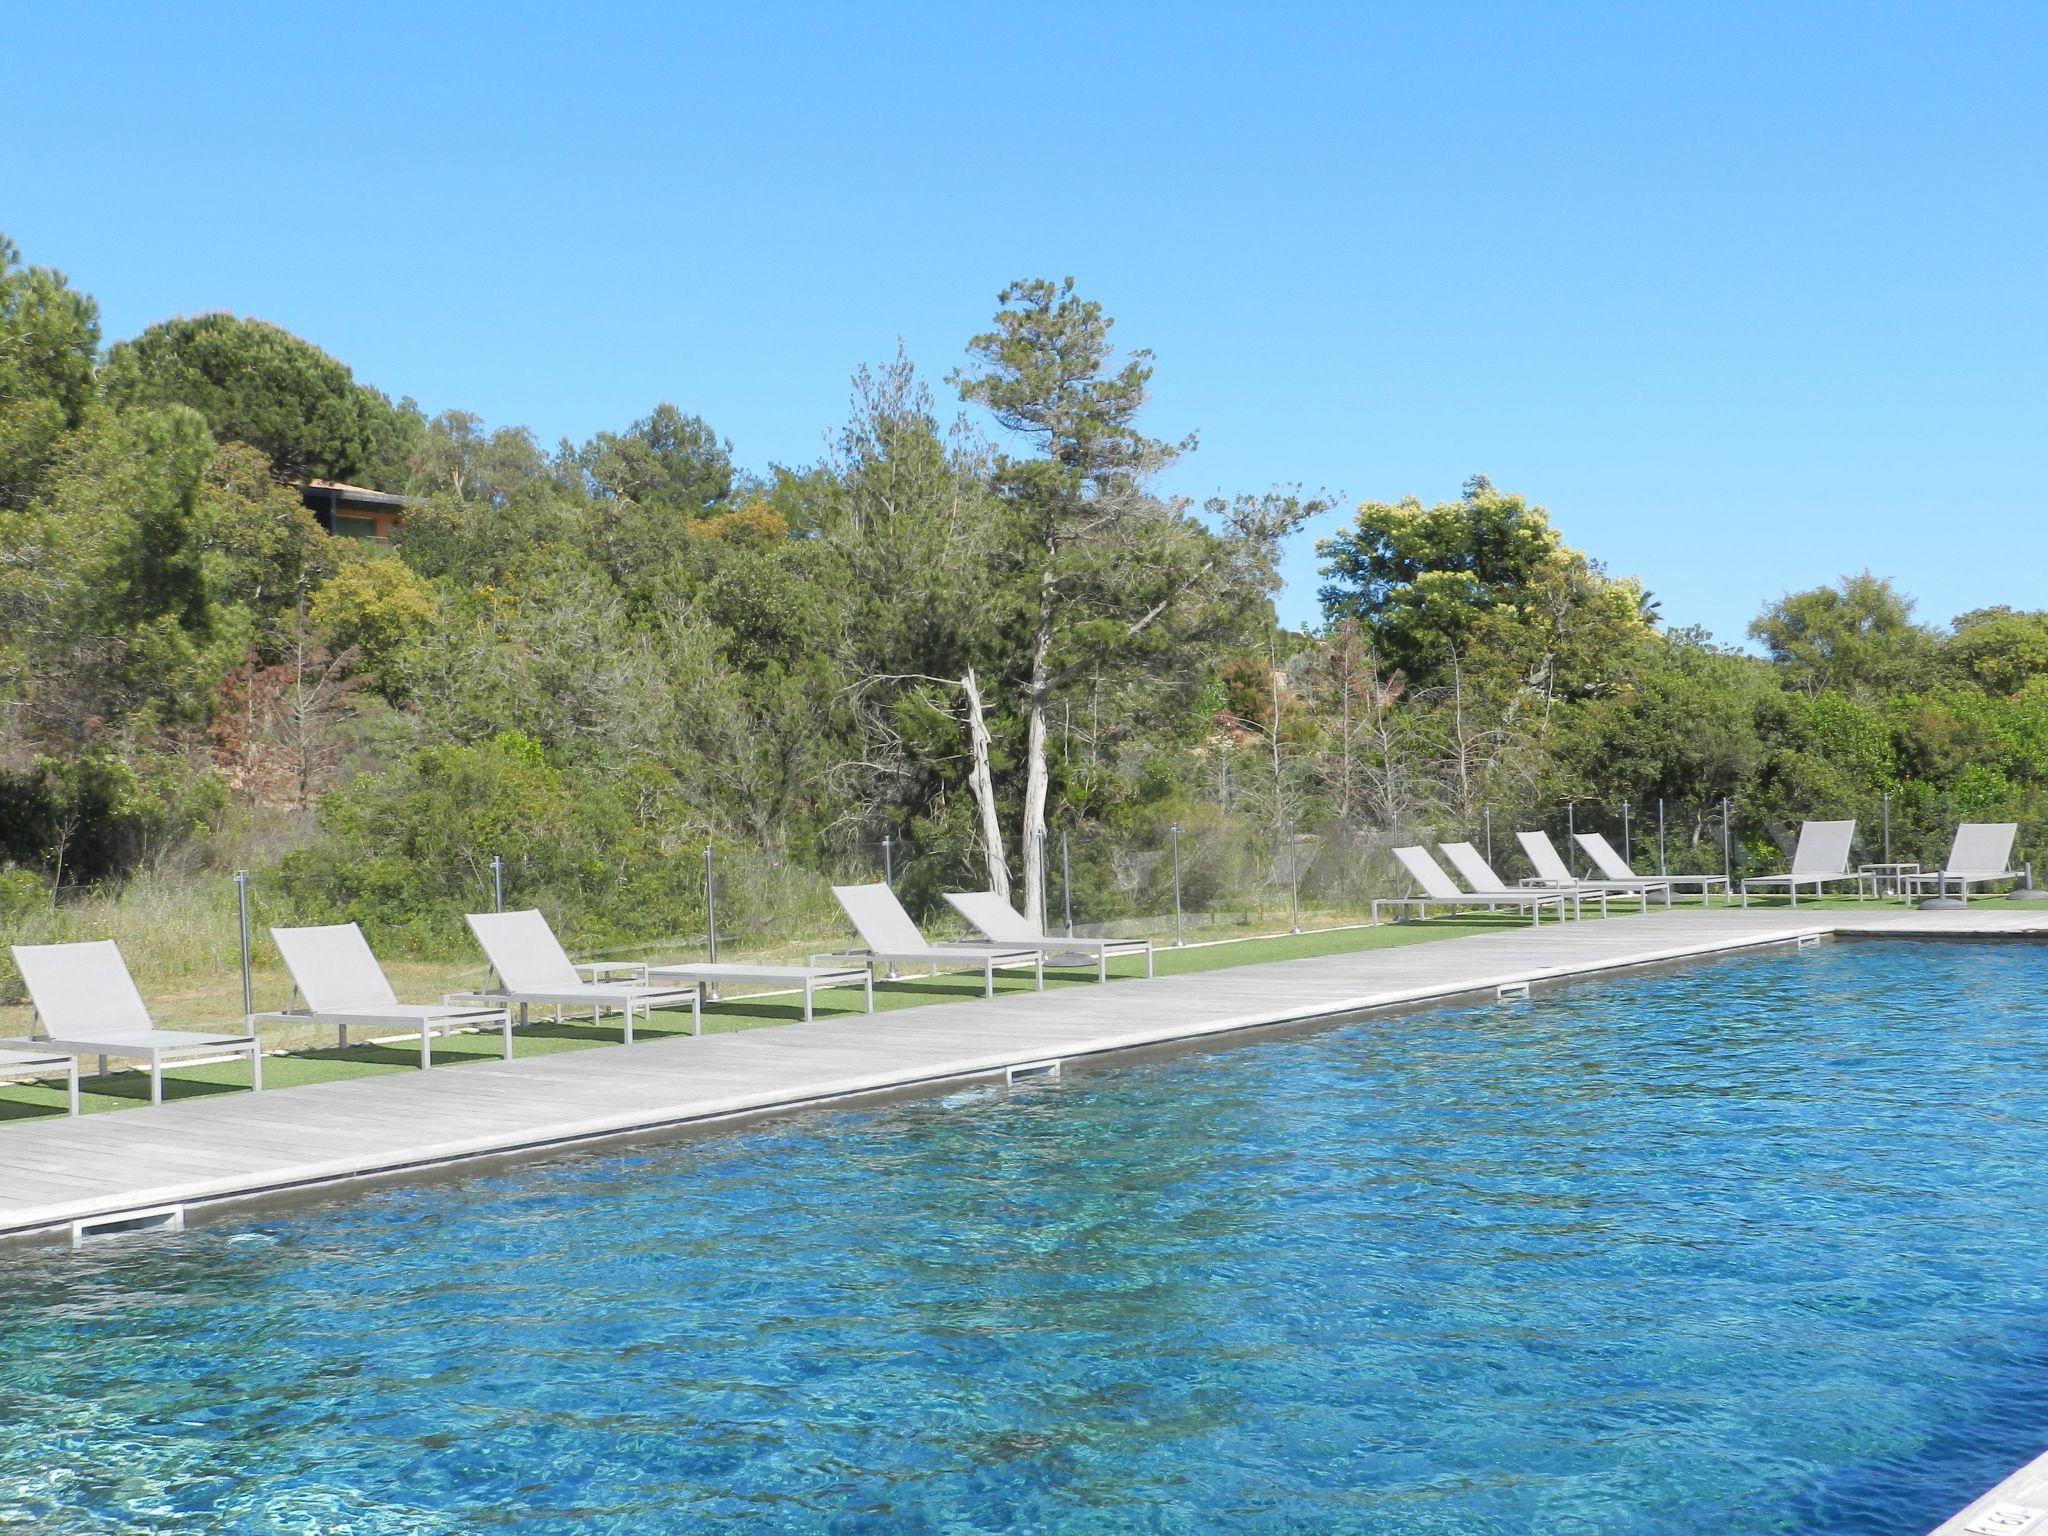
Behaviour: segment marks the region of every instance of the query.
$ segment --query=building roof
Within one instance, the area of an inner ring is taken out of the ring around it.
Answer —
[[[313,479],[301,484],[301,491],[319,491],[337,499],[353,503],[398,509],[412,504],[417,499],[343,483]]]

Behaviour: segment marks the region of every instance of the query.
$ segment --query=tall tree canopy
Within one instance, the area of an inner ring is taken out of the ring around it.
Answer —
[[[1356,621],[1385,665],[1404,674],[1413,687],[1443,683],[1451,667],[1477,647],[1532,676],[1549,676],[1568,690],[1587,685],[1603,673],[1602,658],[1648,628],[1646,600],[1636,583],[1609,579],[1580,552],[1566,546],[1546,511],[1478,476],[1467,482],[1459,501],[1425,506],[1412,496],[1398,503],[1365,503],[1349,529],[1318,544],[1326,580],[1319,594],[1326,619],[1333,624]]]
[[[94,367],[99,341],[98,309],[94,300],[71,290],[62,274],[49,268],[20,266],[18,248],[0,233],[0,508],[22,504],[32,493],[64,433],[78,427],[95,396]]]
[[[1879,696],[1926,685],[1938,667],[1939,637],[1913,620],[1913,603],[1889,582],[1866,571],[1842,577],[1836,585],[1788,594],[1765,609],[1750,626],[1750,633],[1797,684],[1812,695],[1828,690],[1854,695]]]
[[[999,426],[1033,451],[998,454],[992,480],[1005,508],[1000,559],[1011,592],[1004,606],[1018,621],[1011,657],[1025,723],[1022,832],[1028,910],[1037,910],[1044,897],[1042,858],[1051,775],[1046,743],[1052,709],[1062,690],[1080,677],[1186,679],[1184,663],[1193,650],[1242,629],[1272,585],[1272,547],[1314,508],[1286,495],[1211,504],[1222,528],[1206,529],[1181,502],[1154,494],[1156,476],[1194,446],[1193,437],[1171,443],[1150,437],[1138,426],[1152,372],[1152,354],[1142,349],[1117,359],[1109,339],[1112,322],[1098,303],[1076,296],[1074,280],[1017,280],[1001,291],[994,328],[970,340],[967,365],[952,377],[963,398],[986,407]]]
[[[107,400],[118,408],[185,406],[199,412],[216,439],[249,443],[268,456],[277,474],[288,480],[322,478],[386,489],[399,489],[421,428],[416,413],[394,407],[383,394],[354,382],[350,369],[317,347],[270,323],[217,313],[163,322],[110,349],[101,381]]]

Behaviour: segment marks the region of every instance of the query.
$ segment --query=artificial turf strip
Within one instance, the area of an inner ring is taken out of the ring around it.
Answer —
[[[1155,973],[1168,976],[1288,959],[1358,952],[1523,926],[1526,920],[1502,915],[1351,927],[1155,950]],[[265,1091],[419,1069],[417,1040],[407,1039],[390,1044],[299,1050],[264,1057]],[[620,1043],[623,1033],[615,1018],[601,1026],[539,1019],[514,1033],[514,1055],[522,1058]],[[983,980],[977,973],[948,973],[876,982],[876,1011],[981,997]],[[802,1015],[798,997],[739,998],[708,1003],[702,1021],[706,1034],[796,1022]],[[249,1091],[247,1062],[223,1062],[168,1070],[162,1076],[164,1101]],[[0,1123],[63,1116],[67,1102],[61,1080],[0,1083]],[[94,1113],[148,1103],[147,1073],[124,1071],[81,1079],[81,1110]],[[501,1057],[501,1037],[495,1032],[437,1036],[433,1046],[434,1069]],[[849,988],[820,991],[814,1003],[818,1017],[859,1016],[863,1011],[860,991]],[[636,1022],[636,1039],[688,1036],[687,1013],[657,1013]],[[1047,988],[1096,985],[1092,967],[1046,971]],[[1034,984],[1028,972],[998,972],[997,994],[1029,991]],[[1111,961],[1111,982],[1143,974],[1141,958],[1122,958]],[[1834,898],[1814,905],[1854,906],[1853,898]]]

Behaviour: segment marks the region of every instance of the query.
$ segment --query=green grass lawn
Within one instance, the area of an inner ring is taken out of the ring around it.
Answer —
[[[1479,915],[1255,937],[1156,950],[1156,972],[1166,976],[1279,960],[1358,952],[1524,926],[1523,919]],[[265,1057],[266,1090],[418,1069],[417,1037],[388,1044],[357,1044],[345,1050],[310,1046]],[[522,1058],[619,1043],[622,1034],[615,1018],[600,1026],[573,1020],[560,1024],[539,1017],[515,1034],[515,1055]],[[977,998],[983,990],[979,973],[955,973],[878,982],[874,993],[877,1011]],[[739,995],[707,1005],[702,1026],[707,1034],[788,1024],[802,1017],[799,998]],[[163,1074],[165,1101],[247,1091],[246,1063],[221,1063],[174,1069]],[[62,1080],[29,1082],[0,1082],[0,1122],[42,1119],[66,1113]],[[148,1079],[141,1071],[119,1070],[83,1079],[80,1107],[89,1113],[148,1103]],[[434,1045],[435,1069],[500,1058],[501,1041],[496,1033],[439,1036]],[[815,1005],[818,1017],[857,1016],[863,1011],[859,988],[818,992]],[[688,1035],[688,1013],[672,1013],[636,1022],[636,1039]],[[1047,971],[1047,989],[1095,985],[1093,969]],[[1029,991],[1033,983],[1028,971],[997,974],[998,994]],[[1125,958],[1112,963],[1111,980],[1143,975],[1141,961]],[[1800,908],[1837,909],[1859,905],[1851,897],[1828,897],[1817,903],[1802,899]],[[225,1028],[226,1024],[180,1023],[176,1027]],[[434,995],[442,988],[422,986],[418,995]],[[1780,898],[1755,905],[1785,905]],[[1620,907],[1617,921],[1634,909]]]

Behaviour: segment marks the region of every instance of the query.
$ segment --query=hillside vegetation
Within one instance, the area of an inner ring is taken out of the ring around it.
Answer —
[[[1767,861],[1802,814],[1859,815],[1874,851],[1885,800],[1900,855],[1938,859],[1955,817],[2015,819],[2038,850],[2048,765],[2048,614],[2013,606],[1923,625],[1897,587],[1866,573],[1771,604],[1752,627],[1764,659],[1661,624],[1651,595],[1568,544],[1545,510],[1476,476],[1450,502],[1369,502],[1323,546],[1322,627],[1284,632],[1272,620],[1276,549],[1327,500],[1284,486],[1189,504],[1158,489],[1194,439],[1146,419],[1151,356],[1113,343],[1110,319],[1068,281],[1016,282],[939,384],[899,357],[855,373],[846,420],[819,463],[747,468],[713,426],[671,402],[579,444],[392,399],[315,346],[261,321],[219,314],[172,320],[105,347],[92,299],[0,240],[0,919],[11,938],[134,930],[121,913],[147,909],[154,971],[221,964],[229,868],[253,868],[267,917],[359,917],[396,954],[448,954],[503,858],[508,898],[544,905],[580,947],[701,936],[705,846],[721,861],[721,927],[766,945],[830,927],[825,878],[891,869],[914,906],[967,883],[1098,920],[1166,911],[1173,826],[1189,910],[1247,909],[1295,900],[1347,910],[1380,881],[1390,841],[1533,824],[1614,827],[1627,800],[1639,854],[1661,800],[1672,864],[1721,865],[1719,802],[1733,801],[1733,860]],[[415,497],[395,551],[327,535],[290,486],[314,477]]]

